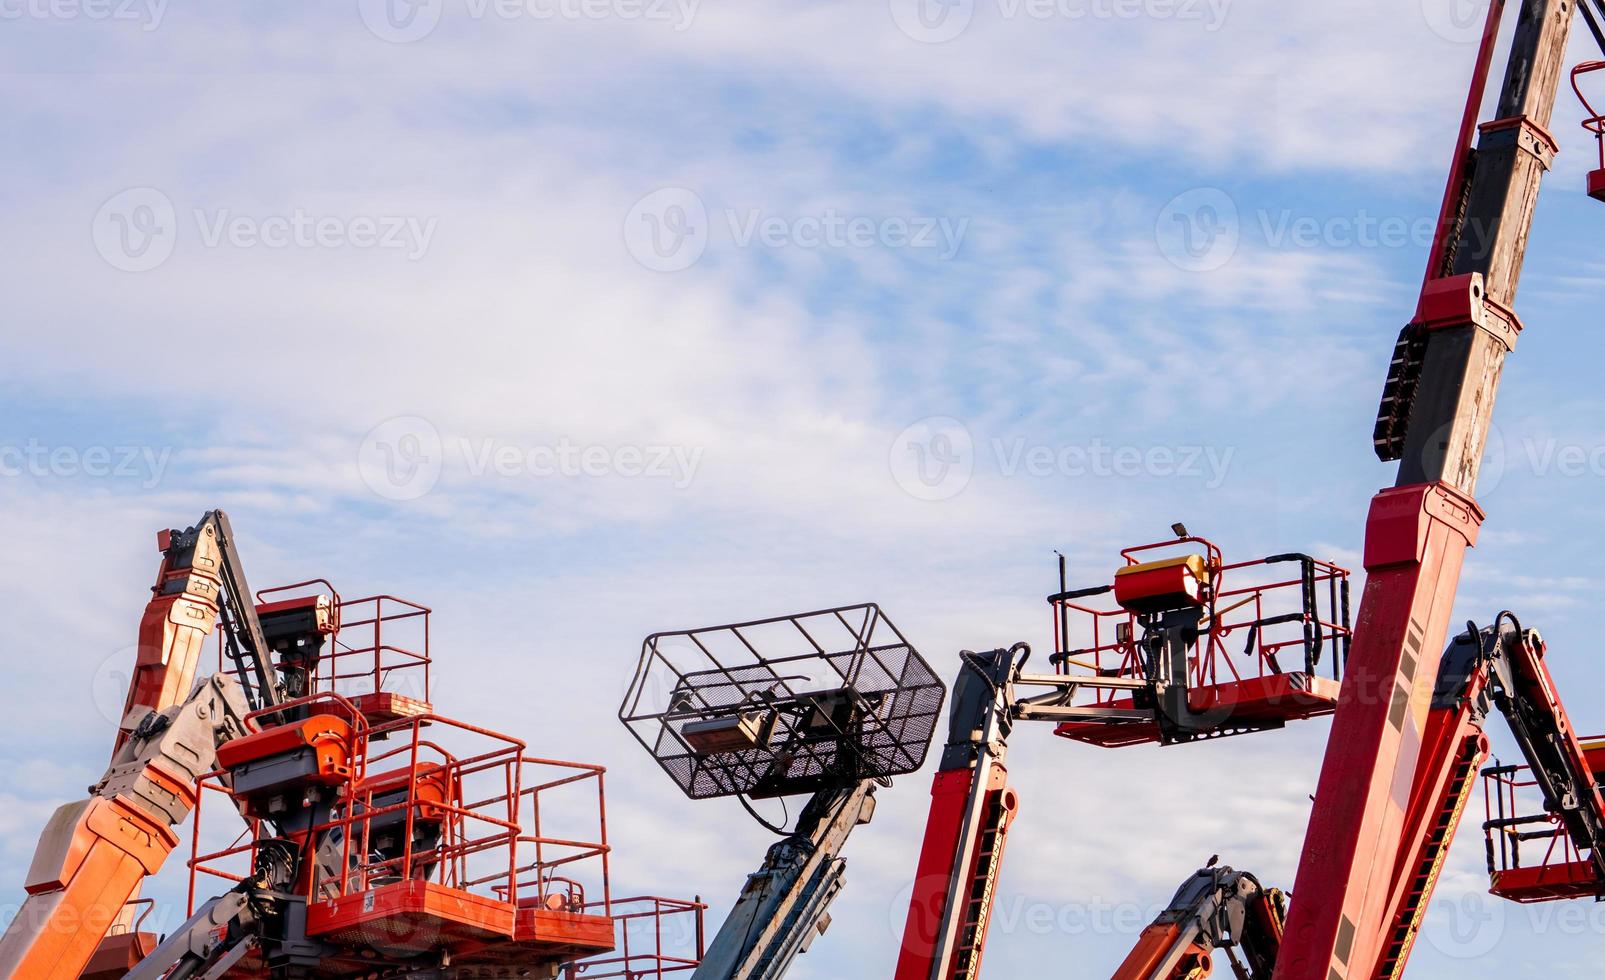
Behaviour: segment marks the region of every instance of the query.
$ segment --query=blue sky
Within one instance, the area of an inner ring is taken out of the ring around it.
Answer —
[[[768,842],[734,804],[683,801],[612,717],[646,633],[873,599],[950,675],[959,649],[1047,639],[1054,548],[1089,585],[1109,576],[1120,549],[1184,520],[1240,558],[1297,549],[1355,563],[1368,497],[1393,476],[1370,455],[1369,431],[1393,338],[1412,308],[1426,249],[1415,229],[1434,218],[1473,51],[1459,2],[962,2],[924,28],[902,0],[416,6],[297,2],[249,11],[196,3],[0,3],[4,101],[0,434],[7,615],[0,825],[10,895],[45,816],[99,774],[112,727],[104,709],[155,569],[154,531],[228,508],[256,585],[327,575],[348,593],[397,592],[435,607],[438,707],[525,736],[540,752],[610,765],[619,891],[705,895],[720,913]],[[1013,770],[1024,800],[987,975],[1112,971],[1155,905],[1211,853],[1290,888],[1326,725],[1184,749],[1101,752],[1021,731]],[[1553,127],[1565,150],[1542,198],[1518,307],[1529,330],[1506,375],[1483,500],[1490,516],[1463,585],[1461,617],[1484,621],[1507,605],[1544,631],[1579,727],[1605,731],[1590,643],[1597,550],[1588,535],[1605,482],[1605,404],[1597,393],[1601,209],[1581,194],[1594,151],[1565,92]],[[1593,975],[1605,918],[1481,905],[1481,835],[1466,827],[1411,976]],[[888,976],[927,794],[923,774],[902,779],[849,849],[850,879],[832,930],[793,972],[799,980]],[[909,439],[967,438],[966,464],[934,488],[909,479]],[[1011,466],[1037,447],[1072,465]]]

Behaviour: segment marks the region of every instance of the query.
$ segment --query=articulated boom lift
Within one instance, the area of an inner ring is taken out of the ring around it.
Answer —
[[[1007,779],[1007,743],[1016,721],[1050,722],[1065,738],[1110,747],[1155,743],[1170,745],[1276,728],[1333,710],[1349,635],[1347,570],[1297,553],[1228,565],[1217,546],[1174,525],[1175,539],[1127,549],[1113,583],[1074,591],[1065,589],[1065,566],[1060,560],[1060,591],[1050,596],[1056,645],[1052,673],[1025,673],[1031,650],[1023,644],[982,654],[964,652],[951,708],[949,736],[933,786],[931,807],[895,976],[899,980],[976,980],[980,967],[1006,839],[1019,802]],[[1088,604],[1102,595],[1114,597],[1113,607]],[[1330,654],[1330,678],[1321,675],[1323,657]]]
[[[829,925],[828,907],[845,885],[846,862],[840,855],[853,829],[872,820],[877,788],[922,766],[947,691],[929,666],[877,606],[866,604],[704,629],[656,634],[646,639],[637,672],[619,717],[691,799],[737,796],[756,819],[782,838],[769,849],[762,867],[748,879],[738,901],[693,974],[693,980],[777,980]],[[809,798],[793,827],[776,826],[758,815],[748,800],[768,800],[803,794]]]
[[[616,947],[601,767],[532,758],[517,739],[441,716],[429,705],[429,609],[388,595],[345,601],[325,581],[309,582],[253,595],[245,581],[226,515],[214,510],[192,529],[161,533],[162,567],[141,627],[136,667],[111,766],[86,801],[65,806],[50,820],[27,878],[28,900],[0,942],[0,975],[17,980],[219,980],[223,978],[362,978],[550,977],[585,957],[603,957]],[[141,882],[160,868],[179,841],[175,828],[193,813],[189,919],[160,942],[130,919]],[[201,853],[217,831],[201,821],[206,796],[222,797],[245,826],[226,847]],[[663,957],[627,953],[598,961],[598,978],[612,964],[645,976]],[[700,917],[701,905],[657,900],[648,911],[620,912],[625,919],[687,913]],[[205,638],[220,624],[217,673],[195,682]],[[205,899],[207,881],[223,890]]]
[[[1537,631],[1523,629],[1515,616],[1505,611],[1486,629],[1470,624],[1444,651],[1424,735],[1420,766],[1410,790],[1403,841],[1391,866],[1383,952],[1371,980],[1392,980],[1402,975],[1450,846],[1462,820],[1479,767],[1489,755],[1486,719],[1495,710],[1505,717],[1528,767],[1497,767],[1484,774],[1489,792],[1489,856],[1494,895],[1521,902],[1605,896],[1605,801],[1599,790],[1605,779],[1605,742],[1590,748],[1578,738],[1557,695],[1545,659],[1548,649]],[[1114,980],[1192,980],[1210,975],[1209,949],[1225,949],[1241,980],[1269,980],[1279,959],[1282,916],[1261,916],[1260,940],[1243,944],[1247,962],[1237,962],[1232,948],[1241,934],[1230,930],[1203,933],[1192,943],[1166,941],[1177,918],[1174,904],[1150,929]],[[1540,815],[1515,816],[1515,790],[1535,787],[1544,802]],[[1520,859],[1521,843],[1536,839],[1548,841],[1541,864],[1523,868]],[[1186,911],[1188,890],[1184,888],[1177,901]],[[1530,771],[1530,782],[1518,777]]]
[[[1253,876],[1213,862],[1192,876],[1179,890],[1169,906],[1141,936],[1135,949],[1114,975],[1116,980],[1200,980],[1212,974],[1214,952],[1223,950],[1238,980],[1269,980],[1284,933],[1286,898],[1279,890],[1266,888]]]
[[[124,917],[124,905],[136,896],[144,877],[159,870],[179,840],[174,828],[183,823],[197,802],[196,781],[214,766],[218,744],[245,733],[249,705],[237,681],[215,677],[197,689],[193,683],[205,640],[223,615],[234,647],[260,650],[260,629],[240,567],[226,515],[214,510],[188,531],[165,531],[158,537],[163,559],[151,599],[141,620],[135,667],[110,766],[87,799],[58,808],[43,833],[25,882],[28,897],[0,941],[0,975],[21,978],[76,978],[95,953],[103,935]],[[132,948],[139,940],[135,932],[117,941]]]

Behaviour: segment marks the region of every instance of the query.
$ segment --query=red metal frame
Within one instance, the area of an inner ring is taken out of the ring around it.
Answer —
[[[1211,575],[1204,608],[1205,631],[1189,677],[1193,710],[1222,712],[1242,721],[1292,720],[1331,713],[1335,706],[1343,656],[1352,632],[1341,620],[1346,619],[1349,571],[1332,563],[1313,559],[1314,581],[1307,584],[1302,576],[1288,579],[1271,558],[1227,564],[1219,547],[1205,538],[1191,536],[1124,549],[1121,553],[1128,567],[1189,552],[1201,554]],[[1126,609],[1055,597],[1051,601],[1055,650],[1069,654],[1056,660],[1056,671],[1069,676],[1081,672],[1096,677],[1143,678],[1138,615]],[[1059,726],[1058,735],[1111,747],[1149,742],[1160,737],[1156,725],[1106,725],[1076,721]],[[1311,664],[1283,665],[1281,655],[1291,648],[1303,648],[1312,639],[1330,654],[1332,677],[1293,678]],[[1305,608],[1300,593],[1308,584],[1316,591],[1317,613],[1296,622],[1297,633],[1254,624]],[[1116,689],[1087,687],[1083,706],[1122,710],[1132,708],[1132,698]]]
[[[315,579],[257,591],[256,602],[281,601],[286,594],[301,593],[315,586],[333,599],[334,631],[309,681],[308,693],[327,693],[340,695],[377,723],[427,713],[431,706],[430,607],[394,595],[381,594],[345,600],[327,579]],[[221,634],[218,639],[218,671],[235,676],[239,673],[225,658]]]
[[[608,980],[621,977],[627,980],[646,980],[696,970],[705,954],[704,915],[708,907],[705,903],[651,896],[614,899],[611,913],[617,930],[614,954],[581,961],[565,966],[565,980]],[[695,952],[677,951],[678,943],[666,945],[664,936],[683,931],[689,931],[686,944]],[[650,948],[642,950],[637,939],[643,933],[648,939]]]
[[[1578,98],[1589,115],[1583,122],[1584,128],[1595,135],[1599,144],[1599,169],[1590,173],[1588,180],[1588,194],[1596,199],[1605,200],[1605,114],[1595,109],[1583,91],[1581,80],[1583,76],[1596,72],[1605,71],[1605,60],[1581,63],[1571,72],[1571,83]]]
[[[370,726],[355,701],[325,692],[255,713],[253,718],[304,707],[343,714],[353,722],[352,772],[335,816],[310,831],[311,841],[341,835],[343,873],[302,883],[308,890],[308,932],[341,947],[380,944],[404,952],[410,943],[445,943],[459,962],[497,963],[536,956],[572,958],[609,951],[614,945],[604,767],[531,757],[521,740],[429,712]],[[237,883],[255,858],[255,823],[225,848],[201,854],[201,807],[197,804],[191,856],[190,909],[193,915],[201,876]],[[374,858],[377,828],[388,823],[390,835],[400,830],[400,854]],[[417,843],[420,820],[439,823],[439,841],[421,848]],[[229,794],[222,772],[202,777],[199,789]],[[595,813],[595,831],[567,832],[583,809]],[[338,971],[345,959],[339,953],[329,958],[330,971]],[[354,954],[349,965],[371,967],[373,961]]]
[[[1588,856],[1581,853],[1558,816],[1544,810],[1541,800],[1533,800],[1537,786],[1527,767],[1494,767],[1483,772],[1486,848],[1492,895],[1523,904],[1581,898],[1605,899],[1605,885]],[[1537,844],[1543,850],[1536,863],[1530,863],[1534,848],[1523,851],[1523,843]]]

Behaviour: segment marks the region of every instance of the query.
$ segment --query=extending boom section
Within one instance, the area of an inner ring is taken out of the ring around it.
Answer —
[[[854,827],[870,823],[875,808],[874,783],[866,780],[847,790],[823,790],[812,798],[793,833],[770,848],[762,869],[750,876],[737,903],[693,975],[693,980],[729,980],[737,977],[752,980],[777,980],[829,925],[828,907],[845,885],[846,861],[839,855]]]
[[[978,977],[1007,834],[1019,804],[1008,782],[1005,756],[1015,708],[1013,688],[1030,649],[1021,644],[981,655],[964,652],[964,668],[954,688],[949,735],[933,788],[931,808],[894,980],[974,980]]]
[[[146,876],[159,870],[179,840],[174,828],[187,820],[197,801],[196,780],[215,766],[218,745],[247,732],[247,707],[234,679],[215,675],[182,704],[159,713],[147,709],[131,715],[124,742],[110,767],[85,800],[58,808],[42,835],[25,883],[29,895],[0,942],[0,976],[22,980],[72,980],[79,976]]]

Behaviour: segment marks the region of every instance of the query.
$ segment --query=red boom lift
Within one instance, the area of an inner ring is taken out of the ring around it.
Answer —
[[[1538,632],[1526,629],[1507,611],[1485,630],[1469,624],[1442,655],[1422,749],[1423,763],[1410,790],[1405,836],[1391,867],[1384,951],[1371,980],[1392,980],[1403,973],[1454,834],[1462,821],[1477,771],[1489,754],[1485,719],[1495,709],[1505,718],[1528,766],[1495,767],[1485,772],[1489,817],[1486,824],[1493,894],[1519,903],[1605,895],[1605,742],[1589,746],[1578,738],[1557,693],[1545,660],[1547,648]],[[1245,885],[1230,871],[1215,871],[1215,889],[1199,888],[1205,869],[1145,934],[1114,980],[1192,980],[1210,975],[1212,951],[1224,950],[1240,980],[1269,980],[1279,959],[1284,930],[1281,893]],[[1518,815],[1518,790],[1535,788],[1542,801],[1540,814]],[[1523,842],[1545,841],[1541,862],[1524,866],[1520,855]]]
[[[1542,643],[1503,614],[1494,627],[1450,648],[1443,671],[1426,651],[1444,646],[1462,562],[1484,517],[1473,495],[1503,363],[1523,329],[1512,308],[1539,185],[1558,148],[1548,131],[1572,20],[1570,0],[1523,0],[1494,122],[1476,126],[1504,13],[1504,0],[1491,5],[1416,315],[1398,339],[1373,439],[1380,459],[1401,462],[1396,486],[1375,497],[1365,537],[1366,586],[1350,641],[1345,571],[1299,556],[1302,608],[1267,612],[1264,591],[1228,592],[1218,551],[1176,527],[1178,539],[1153,548],[1195,547],[1156,559],[1132,549],[1113,586],[1055,595],[1056,675],[1026,675],[1027,647],[964,655],[965,671],[955,689],[950,738],[940,769],[896,974],[897,980],[977,978],[1004,844],[1018,805],[1005,769],[1008,736],[1015,720],[1056,720],[1062,736],[1099,745],[1170,744],[1278,727],[1295,718],[1336,714],[1289,918],[1283,922],[1279,895],[1228,869],[1202,871],[1144,938],[1118,976],[1162,980],[1207,976],[1212,949],[1245,949],[1247,962],[1232,961],[1240,977],[1285,980],[1376,980],[1401,974],[1486,743],[1481,726],[1489,696],[1511,720],[1544,798],[1544,815],[1514,817],[1515,770],[1490,772],[1502,810],[1489,809],[1490,859],[1497,893],[1518,899],[1601,893],[1597,765],[1605,749],[1586,750],[1571,732],[1544,667]],[[1300,623],[1306,670],[1283,671],[1282,646],[1255,635],[1275,623]],[[1520,827],[1551,823],[1544,871],[1519,868]],[[1262,669],[1221,676],[1226,635],[1236,628]],[[1605,198],[1605,121],[1591,109],[1586,126],[1602,140],[1602,170],[1590,177],[1590,195]],[[1577,5],[1603,48],[1605,2]],[[1071,615],[1091,620],[1091,644],[1071,650]],[[1316,674],[1324,645],[1346,677]],[[1342,611],[1323,613],[1314,606],[1323,585],[1333,596]],[[1111,591],[1119,608],[1093,608],[1084,601]],[[1016,687],[1049,687],[1047,694],[1017,699]],[[1255,611],[1235,625],[1225,617],[1251,603]],[[1581,98],[1581,78],[1605,63],[1588,63],[1573,74]]]
[[[615,904],[611,896],[602,767],[537,758],[520,740],[436,714],[429,701],[429,608],[388,596],[344,601],[326,581],[308,582],[253,595],[244,577],[226,515],[214,510],[193,528],[160,534],[163,563],[141,626],[137,663],[111,766],[87,799],[58,809],[43,835],[26,881],[28,898],[0,941],[0,975],[17,980],[218,980],[222,978],[449,978],[491,976],[550,978],[575,961],[599,956],[589,977],[661,975],[676,964],[658,951],[614,956],[616,922],[677,915],[701,916],[699,903]],[[141,931],[131,915],[142,879],[158,870],[178,843],[176,828],[193,814],[189,919],[163,940]],[[221,798],[244,826],[227,846],[201,853],[215,829],[201,820],[206,796]],[[196,682],[203,642],[220,625],[218,672]],[[210,899],[201,882],[220,882]]]
[[[1056,642],[1052,674],[1025,673],[1031,650],[1024,644],[983,654],[964,652],[961,674],[954,686],[948,738],[940,763],[896,973],[897,980],[973,980],[979,975],[987,928],[1007,836],[1019,806],[1007,776],[1007,742],[1016,721],[1052,722],[1065,738],[1097,745],[1173,744],[1281,728],[1290,721],[1332,713],[1348,642],[1348,571],[1299,553],[1228,565],[1217,546],[1177,525],[1173,540],[1126,549],[1112,584],[1068,592],[1061,558],[1059,592],[1050,596]],[[1095,605],[1092,600],[1113,595],[1114,605]],[[1021,689],[1040,689],[1040,694],[1021,696]]]

